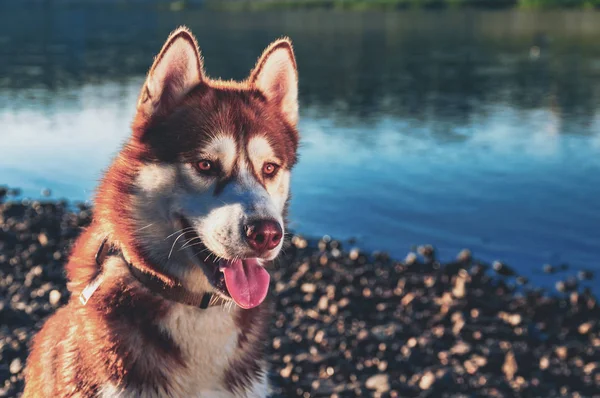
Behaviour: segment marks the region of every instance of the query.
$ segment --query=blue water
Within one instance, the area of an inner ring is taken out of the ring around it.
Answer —
[[[25,196],[38,197],[42,188],[52,188],[53,196],[89,201],[101,173],[128,135],[136,98],[152,57],[171,28],[186,22],[197,34],[209,74],[241,79],[270,40],[286,33],[295,40],[301,80],[301,159],[293,174],[291,228],[310,236],[330,235],[342,239],[356,238],[358,246],[371,250],[385,250],[401,258],[416,244],[432,243],[444,259],[451,259],[463,248],[470,248],[479,259],[504,261],[542,285],[550,287],[557,278],[542,275],[542,264],[570,264],[573,272],[584,267],[600,273],[600,46],[600,13],[445,12],[381,14],[315,12],[287,14],[208,14],[198,11],[183,14],[132,10],[75,9],[11,10],[12,18],[0,17],[0,163],[0,183],[23,188]],[[37,33],[17,22],[25,13],[42,31]],[[74,28],[76,37],[64,34]]]

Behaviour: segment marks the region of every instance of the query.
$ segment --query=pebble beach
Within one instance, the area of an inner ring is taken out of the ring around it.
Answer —
[[[567,277],[557,281],[554,292],[535,287],[516,270],[501,262],[485,263],[465,248],[450,262],[438,262],[434,247],[426,245],[416,248],[403,259],[394,259],[381,252],[367,253],[347,242],[341,242],[327,236],[313,239],[292,235],[284,253],[271,269],[271,298],[276,309],[268,341],[274,397],[478,397],[600,397],[600,308],[592,290],[580,288],[580,280],[593,280],[594,274],[585,270],[569,270]],[[90,223],[93,211],[89,205],[49,199],[39,200],[20,199],[17,190],[0,186],[0,397],[18,396],[23,388],[23,371],[31,339],[51,314],[69,299],[63,267],[68,258],[70,246],[84,227]],[[547,265],[544,272],[553,272],[553,265]]]

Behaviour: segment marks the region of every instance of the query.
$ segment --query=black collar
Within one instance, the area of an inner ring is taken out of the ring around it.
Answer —
[[[180,303],[204,309],[210,306],[215,306],[223,304],[225,300],[218,296],[208,292],[201,294],[192,292],[186,289],[179,283],[173,286],[167,284],[159,278],[151,274],[141,270],[126,260],[120,248],[110,247],[106,244],[109,239],[105,238],[100,245],[94,259],[101,270],[98,274],[86,287],[82,292],[80,296],[81,303],[85,305],[95,291],[101,284],[103,277],[103,273],[102,266],[107,256],[120,256],[126,263],[130,272],[141,284],[154,293],[160,295],[166,299]]]

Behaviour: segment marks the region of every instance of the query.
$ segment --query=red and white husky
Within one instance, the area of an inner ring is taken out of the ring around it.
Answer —
[[[150,70],[140,96],[130,138],[102,180],[96,196],[94,218],[89,228],[79,237],[66,267],[72,300],[49,319],[35,339],[26,370],[25,397],[265,397],[269,391],[264,354],[269,308],[265,301],[270,279],[264,266],[278,255],[282,246],[291,168],[296,161],[298,138],[297,69],[290,41],[285,38],[272,43],[265,51],[245,82],[228,82],[210,79],[203,73],[203,64],[195,38],[183,27],[169,37]]]

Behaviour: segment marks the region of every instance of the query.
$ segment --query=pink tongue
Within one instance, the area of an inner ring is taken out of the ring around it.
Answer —
[[[270,279],[268,272],[261,266],[255,258],[231,261],[220,260],[220,264],[224,269],[225,282],[228,290],[232,298],[239,307],[246,309],[253,308],[261,304],[267,295]]]

